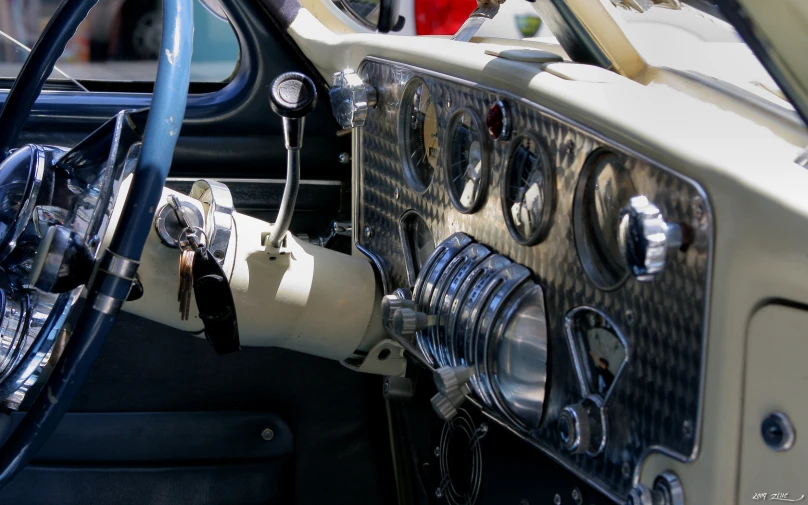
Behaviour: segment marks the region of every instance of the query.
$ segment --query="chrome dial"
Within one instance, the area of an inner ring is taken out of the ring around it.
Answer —
[[[419,192],[425,192],[432,180],[439,153],[438,126],[434,100],[427,84],[421,78],[412,78],[405,87],[399,113],[399,145],[407,179],[412,188]]]
[[[474,113],[467,109],[460,109],[454,113],[450,120],[447,132],[446,157],[447,177],[450,197],[454,206],[462,213],[471,213],[478,209],[484,201],[488,180],[488,158],[486,150],[487,136],[483,134],[480,121]]]
[[[545,234],[549,225],[553,196],[554,175],[545,148],[532,136],[523,136],[515,141],[509,157],[503,180],[502,193],[502,202],[506,223],[514,239],[522,245],[533,245],[539,242]]]

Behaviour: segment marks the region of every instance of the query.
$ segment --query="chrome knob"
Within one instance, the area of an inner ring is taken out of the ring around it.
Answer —
[[[667,257],[667,249],[676,248],[682,246],[682,228],[677,224],[668,224],[658,207],[652,203],[644,196],[637,196],[630,199],[628,204],[621,210],[618,231],[618,243],[622,257],[627,267],[638,281],[650,281],[665,268]]]
[[[394,322],[393,320],[396,312],[402,309],[406,309],[415,310],[415,302],[409,299],[401,297],[396,294],[391,295],[385,295],[382,299],[381,306],[382,314],[382,318],[388,327],[392,327]]]
[[[630,492],[625,505],[685,505],[684,489],[677,475],[671,471],[665,471],[658,475],[655,480],[652,488],[642,484],[635,485]]]
[[[573,454],[582,454],[587,452],[591,436],[589,417],[586,408],[580,403],[566,406],[561,413],[559,418],[558,425],[559,436],[564,448]]]
[[[444,366],[436,370],[434,374],[434,380],[439,391],[448,395],[460,390],[470,380],[473,370],[470,366],[460,366],[454,367]]]
[[[406,337],[411,337],[418,331],[434,325],[438,322],[437,316],[432,315],[428,315],[422,312],[417,312],[413,309],[403,308],[393,313],[393,331],[397,334]]]
[[[331,89],[329,95],[333,114],[342,128],[347,129],[363,126],[366,120],[369,108],[375,106],[377,102],[377,94],[376,89],[364,83],[361,77],[352,70],[346,70],[332,75]]]
[[[453,418],[457,413],[457,409],[462,405],[466,398],[466,394],[470,394],[470,390],[467,385],[463,385],[458,389],[448,393],[439,392],[431,398],[431,404],[433,409],[442,420],[447,421]]]

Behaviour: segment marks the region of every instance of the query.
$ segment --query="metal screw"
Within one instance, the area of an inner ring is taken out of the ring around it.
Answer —
[[[350,163],[351,161],[351,156],[346,152],[344,152],[339,154],[338,159],[340,164],[346,165]]]
[[[436,446],[433,452],[433,453],[435,457],[439,457],[440,455],[440,447],[438,446]]]
[[[789,450],[793,446],[796,435],[793,425],[787,416],[781,412],[775,412],[767,415],[764,419],[761,425],[761,434],[765,443],[770,449],[780,452]]]
[[[371,239],[373,236],[373,230],[371,227],[367,226],[364,229],[364,237],[367,239]]]
[[[575,149],[575,145],[574,141],[570,140],[566,143],[566,149],[568,154],[571,155],[573,154]]]
[[[555,494],[553,500],[555,505],[560,505],[561,503],[561,498],[560,494]]]
[[[262,432],[261,434],[262,438],[266,441],[271,441],[274,437],[274,432],[273,430],[269,428],[265,428]]]
[[[440,488],[436,488],[435,492],[435,496],[438,498],[442,498],[443,494],[442,489]]]
[[[626,321],[629,325],[633,325],[635,319],[633,311],[629,309],[625,311],[625,315]]]
[[[446,107],[447,109],[451,108],[452,104],[452,96],[447,94],[446,103]]]
[[[682,429],[684,437],[688,439],[692,437],[693,433],[693,424],[691,420],[685,420],[683,423]]]
[[[400,188],[396,187],[394,191],[394,197],[397,201],[400,197]]]
[[[621,468],[621,471],[624,478],[630,478],[631,476],[631,468],[628,462],[624,462]]]
[[[385,377],[383,384],[383,390],[384,394],[385,394],[389,393],[390,387],[390,381],[389,377]]]
[[[579,505],[583,504],[583,499],[580,491],[577,487],[572,490],[571,496],[572,494],[572,499]]]

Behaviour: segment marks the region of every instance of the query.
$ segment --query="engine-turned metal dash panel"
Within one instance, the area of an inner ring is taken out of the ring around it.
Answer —
[[[636,470],[647,453],[657,449],[686,462],[697,455],[701,410],[711,249],[712,219],[705,193],[695,183],[622,148],[591,131],[519,97],[402,64],[371,58],[365,60],[358,72],[378,93],[378,103],[368,114],[365,126],[358,130],[359,186],[356,217],[361,245],[384,258],[391,268],[393,287],[411,287],[400,234],[400,221],[405,212],[414,211],[427,223],[436,244],[461,231],[493,251],[529,268],[544,291],[549,341],[548,378],[543,417],[537,430],[520,434],[616,500],[625,499],[636,480]],[[631,175],[635,191],[653,201],[670,222],[683,223],[694,236],[686,251],[670,250],[665,270],[649,283],[629,278],[607,290],[595,284],[585,270],[576,247],[573,212],[580,175],[591,154],[605,147],[618,155]],[[504,100],[510,109],[512,134],[509,141],[487,142],[490,169],[486,198],[475,213],[461,213],[452,205],[444,155],[435,156],[437,164],[428,187],[412,188],[402,162],[399,108],[407,83],[415,76],[429,88],[437,124],[438,146],[443,149],[447,125],[455,112],[464,107],[483,119],[494,102]],[[567,315],[582,307],[593,308],[619,330],[627,346],[625,361],[606,398],[607,438],[604,449],[596,455],[574,454],[564,448],[559,436],[558,422],[564,407],[584,397],[564,328]],[[501,184],[514,142],[526,135],[541,141],[554,172],[554,200],[545,236],[534,246],[520,246],[509,231],[503,213]]]

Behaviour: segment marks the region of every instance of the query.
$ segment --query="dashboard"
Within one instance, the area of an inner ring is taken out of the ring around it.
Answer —
[[[356,241],[390,270],[388,289],[409,288],[417,311],[430,320],[413,331],[418,348],[429,365],[469,371],[468,397],[487,417],[535,447],[615,501],[625,501],[637,483],[640,464],[651,453],[660,452],[686,463],[697,457],[702,412],[714,222],[709,199],[698,183],[650,160],[573,121],[518,96],[397,62],[368,56],[356,72],[375,92],[376,102],[356,136]]]

